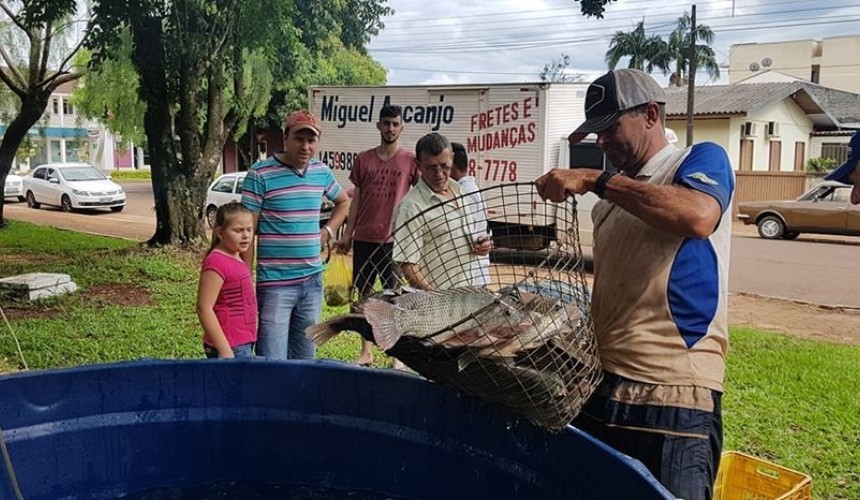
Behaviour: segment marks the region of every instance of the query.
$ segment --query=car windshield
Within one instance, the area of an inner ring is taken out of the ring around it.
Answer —
[[[80,181],[105,180],[106,178],[100,171],[93,167],[89,166],[82,166],[80,167],[68,167],[60,170],[64,179],[69,182]]]

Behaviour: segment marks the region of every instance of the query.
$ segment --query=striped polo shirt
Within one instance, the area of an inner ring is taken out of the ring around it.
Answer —
[[[242,195],[242,204],[260,215],[257,231],[257,286],[275,286],[297,284],[322,271],[320,232],[319,221],[322,195],[333,201],[343,191],[329,167],[318,160],[312,159],[302,176],[273,156],[252,165],[244,181]]]

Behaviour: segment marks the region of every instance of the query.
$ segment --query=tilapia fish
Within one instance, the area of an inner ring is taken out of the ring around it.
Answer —
[[[356,331],[368,340],[373,340],[382,350],[388,350],[403,335],[419,338],[427,345],[443,345],[446,349],[465,346],[482,347],[519,332],[516,326],[525,316],[509,303],[510,296],[502,298],[481,288],[464,287],[442,291],[422,291],[406,288],[403,293],[390,291],[378,292],[355,304],[350,314],[340,315],[305,329],[306,336],[318,346],[322,345],[342,331]]]
[[[386,290],[375,293],[353,305],[349,314],[339,315],[305,329],[306,336],[318,346],[321,346],[343,331],[356,331],[369,341],[373,339],[371,328],[362,312],[364,302],[370,298],[388,301],[393,301],[404,293],[414,292],[416,289],[405,287],[402,291]]]
[[[531,312],[527,320],[521,323],[516,335],[512,335],[485,347],[465,352],[459,357],[458,366],[461,371],[471,363],[485,359],[509,359],[521,352],[538,347],[555,336],[570,334],[577,323],[581,314],[578,308],[574,305],[568,305],[564,307],[551,309],[544,314]],[[526,328],[521,327],[523,323],[528,324]]]
[[[483,334],[491,334],[507,327],[511,328],[522,322],[524,316],[518,310],[485,289],[473,287],[462,287],[448,290],[434,291],[418,291],[401,296],[391,303],[371,298],[363,303],[362,310],[373,331],[374,341],[382,350],[389,350],[404,335],[426,340],[431,344],[443,344],[457,338],[477,337]]]

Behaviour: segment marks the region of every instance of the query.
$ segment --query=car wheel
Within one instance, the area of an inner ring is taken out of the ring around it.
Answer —
[[[18,202],[24,202],[26,201],[26,197],[24,196],[17,196]]]
[[[69,196],[64,194],[61,198],[61,208],[63,212],[70,212],[73,210],[72,203],[69,197]]]
[[[124,207],[124,205],[122,206],[116,206],[110,207],[110,210],[115,213],[118,213],[123,211]]]
[[[783,234],[782,239],[788,240],[792,240],[797,238],[800,234],[799,232],[795,231],[788,231]]]
[[[768,215],[759,220],[757,224],[759,235],[765,239],[780,239],[785,233],[785,225],[781,219],[774,215]]]
[[[217,206],[211,205],[206,208],[206,219],[208,224],[210,228],[214,228],[216,222]]]
[[[34,195],[32,191],[28,191],[26,195],[26,199],[28,207],[31,208],[36,209],[40,208],[41,204],[37,202]]]

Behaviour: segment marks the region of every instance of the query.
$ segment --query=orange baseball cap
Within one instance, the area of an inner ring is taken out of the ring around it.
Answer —
[[[307,110],[299,110],[288,115],[284,122],[284,128],[285,132],[288,130],[299,131],[297,130],[307,129],[311,130],[318,135],[321,135],[321,127],[319,121],[314,114]]]

